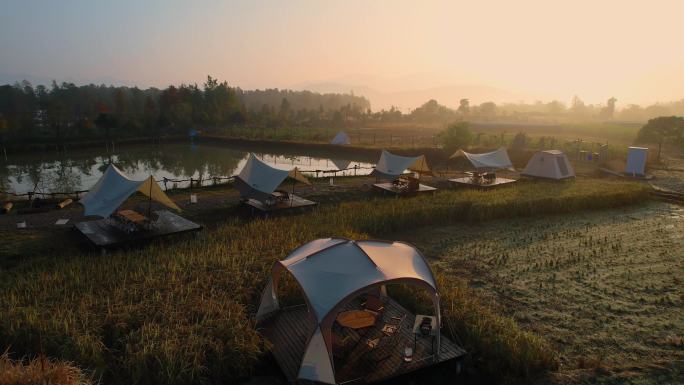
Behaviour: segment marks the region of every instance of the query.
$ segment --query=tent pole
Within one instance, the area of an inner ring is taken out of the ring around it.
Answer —
[[[151,175],[150,178],[150,187],[149,191],[148,210],[148,219],[152,218],[151,217],[151,211],[152,193],[152,184],[154,181],[153,177]]]

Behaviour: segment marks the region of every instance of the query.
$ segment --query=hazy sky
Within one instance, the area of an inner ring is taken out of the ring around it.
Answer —
[[[244,1],[0,0],[0,73],[82,81],[113,79],[142,86],[161,86],[182,82],[201,83],[209,73],[243,88],[288,87],[310,83],[333,82],[374,87],[386,91],[466,84],[492,86],[523,95],[568,100],[575,94],[594,104],[615,95],[620,103],[665,101],[684,98],[684,25],[680,22],[684,11],[684,1],[528,0],[477,1],[321,0]]]

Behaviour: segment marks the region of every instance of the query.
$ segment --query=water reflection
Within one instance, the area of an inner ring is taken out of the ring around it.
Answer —
[[[247,149],[192,144],[188,145],[175,144],[171,145],[124,148],[112,154],[105,155],[93,149],[65,154],[48,153],[22,154],[9,157],[8,161],[0,163],[0,190],[22,194],[30,191],[43,192],[70,192],[78,190],[87,190],[95,184],[111,161],[131,178],[141,180],[152,174],[158,180],[167,179],[202,179],[207,180],[212,177],[236,175],[244,167],[249,153]],[[357,166],[361,168],[338,172],[337,175],[363,175],[371,172],[372,163],[337,159],[340,155],[329,154],[301,155],[276,153],[272,150],[264,153],[256,152],[259,158],[276,168],[289,169],[296,166],[305,173],[315,174],[316,171],[345,169]],[[180,187],[188,186],[189,182],[175,183]]]

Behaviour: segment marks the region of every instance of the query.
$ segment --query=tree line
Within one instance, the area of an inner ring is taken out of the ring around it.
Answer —
[[[93,139],[183,134],[191,130],[206,130],[234,126],[247,126],[276,128],[291,125],[325,127],[329,126],[342,127],[358,120],[370,110],[370,102],[365,98],[351,94],[320,94],[307,91],[296,91],[272,89],[249,91],[234,87],[209,76],[203,86],[193,85],[170,86],[164,89],[91,85],[76,86],[72,83],[33,86],[28,81],[0,86],[0,135],[3,142],[42,141],[50,142],[77,139]]]
[[[278,129],[285,127],[335,128],[356,127],[375,123],[388,124],[399,123],[445,125],[459,121],[479,121],[559,123],[577,121],[644,121],[658,116],[673,115],[684,115],[684,100],[644,107],[632,105],[617,109],[617,99],[612,97],[600,105],[585,104],[577,95],[568,106],[561,102],[511,103],[497,104],[493,102],[474,104],[467,98],[460,99],[457,108],[450,108],[433,99],[406,113],[394,107],[373,112],[368,99],[352,94],[322,94],[313,92],[272,89],[258,90],[243,90],[209,76],[204,84],[170,86],[164,89],[91,85],[76,86],[72,83],[33,86],[28,81],[0,86],[0,142],[61,142],[78,139],[110,139],[126,137],[155,137],[173,134],[184,134],[193,130],[210,131],[229,127]]]

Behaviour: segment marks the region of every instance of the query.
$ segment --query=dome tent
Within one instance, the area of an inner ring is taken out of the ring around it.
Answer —
[[[299,285],[304,295],[308,310],[308,318],[315,326],[307,340],[296,377],[300,380],[308,380],[331,384],[336,383],[334,366],[332,356],[332,325],[339,311],[357,296],[392,283],[403,283],[417,285],[429,291],[432,297],[436,315],[436,352],[435,359],[439,362],[440,350],[440,313],[439,294],[433,274],[421,253],[411,245],[405,243],[370,240],[364,241],[354,241],[342,238],[326,238],[310,242],[296,249],[285,259],[274,264],[271,277],[264,291],[256,317],[257,322],[263,321],[280,310],[276,292],[280,275],[284,271],[289,272]]]
[[[341,131],[331,140],[330,144],[335,145],[346,145],[351,144],[351,140],[349,136],[345,132]]]
[[[534,154],[527,164],[521,175],[525,176],[534,177],[553,179],[557,180],[575,177],[575,172],[567,157],[562,151],[556,150],[548,150],[544,151],[540,151]]]

